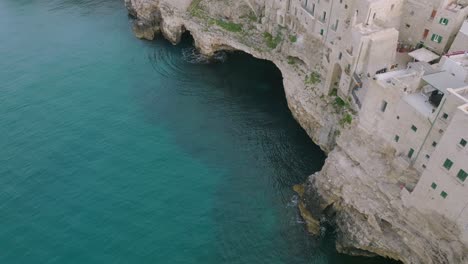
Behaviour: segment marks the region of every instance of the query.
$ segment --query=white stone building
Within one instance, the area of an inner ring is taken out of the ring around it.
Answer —
[[[401,43],[408,45],[410,49],[424,46],[437,53],[442,54],[448,51],[455,37],[468,13],[468,8],[465,3],[461,1],[445,0],[406,0],[402,12],[402,20],[400,26],[400,39]]]
[[[450,114],[447,120],[447,126],[437,146],[433,152],[429,161],[416,187],[412,193],[404,195],[404,200],[407,206],[416,208],[423,211],[435,211],[456,222],[462,232],[462,239],[468,243],[468,143],[468,85],[467,87],[458,89],[448,89],[447,103],[452,106],[459,105]]]
[[[360,126],[371,133],[379,136],[395,149],[395,162],[401,166],[414,168],[418,173],[419,177],[414,179],[405,179],[404,183],[410,191],[414,188],[411,193],[404,189],[403,194],[405,205],[425,211],[434,211],[439,213],[458,224],[463,233],[464,238],[468,244],[468,187],[464,186],[468,183],[468,84],[467,80],[468,70],[468,55],[460,54],[459,55],[445,56],[438,65],[431,65],[427,63],[419,62],[409,64],[407,69],[389,72],[378,75],[364,84],[368,90],[360,114]]]
[[[452,45],[450,48],[449,52],[455,52],[466,51],[466,47],[468,44],[468,20],[465,20]]]

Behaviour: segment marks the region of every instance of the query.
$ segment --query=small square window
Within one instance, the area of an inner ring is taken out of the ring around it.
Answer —
[[[400,137],[397,135],[396,135],[394,139],[395,139],[395,142],[399,142]]]
[[[440,195],[442,195],[440,196],[444,198],[444,199],[449,195],[444,191],[442,191]]]
[[[425,155],[426,159],[430,159],[430,155]]]
[[[442,116],[443,119],[448,119],[448,114],[444,113]]]
[[[465,181],[468,176],[468,173],[466,172],[462,169],[458,172],[457,177],[458,178],[463,182]]]
[[[467,143],[467,141],[466,140],[462,138],[459,144],[464,147],[466,147]]]
[[[426,169],[428,167],[424,164],[423,163],[422,168]]]
[[[431,185],[431,188],[435,190],[437,188],[437,184],[433,182]]]
[[[450,170],[453,165],[453,163],[450,159],[446,159],[443,165],[443,167],[447,169],[448,170]]]
[[[415,132],[417,131],[417,127],[413,125],[412,125],[411,129]]]
[[[434,141],[432,144],[433,147],[436,147],[437,146],[437,142]]]

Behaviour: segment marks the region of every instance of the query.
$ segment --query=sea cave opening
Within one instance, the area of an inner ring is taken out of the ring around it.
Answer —
[[[184,91],[190,90],[191,100],[196,96],[205,111],[211,113],[195,118],[198,122],[189,124],[203,127],[205,133],[212,133],[223,139],[200,137],[196,139],[187,139],[186,135],[180,136],[179,143],[192,154],[200,156],[200,150],[209,146],[216,148],[223,148],[222,152],[233,152],[227,157],[222,157],[215,151],[205,162],[222,161],[231,171],[224,181],[217,199],[217,208],[222,208],[214,215],[220,226],[219,239],[225,245],[229,245],[243,229],[253,223],[262,226],[262,220],[247,217],[258,213],[258,202],[264,199],[274,200],[278,211],[283,213],[278,219],[284,224],[282,234],[287,251],[302,255],[307,260],[313,259],[322,254],[329,255],[331,263],[395,263],[382,258],[373,258],[353,257],[337,253],[335,247],[336,235],[332,224],[324,223],[327,230],[322,238],[309,235],[297,209],[297,197],[292,190],[293,185],[305,183],[308,177],[322,168],[326,155],[311,139],[293,117],[287,103],[283,83],[282,73],[273,62],[256,58],[242,51],[234,50],[230,47],[220,48],[213,57],[207,57],[197,52],[192,35],[187,30],[182,37],[181,43],[176,47],[182,54],[183,65],[179,66],[180,71],[196,71],[191,80],[184,83]],[[188,114],[195,114],[194,110],[180,115],[185,120]],[[244,224],[232,225],[232,219],[237,219]],[[258,198],[259,193],[266,193],[271,196]],[[246,163],[240,166],[232,164]],[[234,188],[234,192],[226,191]]]

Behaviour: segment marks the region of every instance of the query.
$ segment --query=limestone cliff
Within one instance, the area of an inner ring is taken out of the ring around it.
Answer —
[[[258,58],[272,61],[282,71],[286,98],[293,116],[306,131],[313,141],[329,154],[325,165],[321,172],[311,176],[305,187],[301,211],[306,210],[317,216],[324,213],[338,228],[337,248],[342,252],[360,255],[382,255],[408,263],[468,263],[468,248],[458,239],[455,225],[437,215],[423,215],[417,210],[405,208],[402,202],[399,182],[413,178],[415,172],[396,165],[394,152],[376,136],[368,133],[358,126],[359,116],[353,109],[335,94],[328,94],[323,86],[327,67],[326,48],[321,41],[305,33],[304,29],[298,28],[293,32],[277,24],[277,10],[273,1],[246,0],[124,0],[129,12],[135,19],[134,31],[139,38],[153,39],[159,33],[174,44],[179,42],[183,33],[187,31],[193,36],[196,46],[202,54],[211,55],[220,50],[241,50]]]

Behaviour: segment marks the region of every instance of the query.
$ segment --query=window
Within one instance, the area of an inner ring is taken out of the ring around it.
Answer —
[[[436,34],[432,34],[431,40],[434,42],[441,43],[443,38],[442,36]]]
[[[433,20],[435,17],[437,13],[437,10],[435,9],[434,8],[431,14],[430,20]]]
[[[412,158],[412,157],[414,153],[414,149],[411,148],[408,153],[408,158]]]
[[[430,159],[430,155],[425,155],[426,159]]]
[[[393,10],[395,5],[393,3],[391,6],[391,10]]]
[[[466,172],[462,169],[461,168],[457,175],[457,179],[458,178],[463,182],[465,181],[468,176],[468,173]]]
[[[427,167],[424,163],[422,166],[423,169],[426,169]]]
[[[415,132],[417,131],[417,127],[413,125],[412,125],[411,129]]]
[[[440,18],[439,23],[439,24],[446,25],[448,24],[449,20],[446,18]]]
[[[433,147],[436,147],[437,146],[437,142],[434,141],[432,144]]]
[[[449,195],[444,191],[442,191],[440,195],[442,195],[440,196],[444,198],[444,199]]]
[[[409,28],[410,28],[410,25],[409,24],[405,24],[406,27]]]
[[[396,141],[394,142],[399,142],[400,137],[397,135],[396,135],[394,139]]]
[[[429,29],[425,29],[423,35],[423,40],[426,40],[429,33]]]
[[[442,116],[443,119],[448,119],[448,114],[444,113]]]
[[[437,184],[433,182],[431,185],[431,188],[435,190],[437,188]]]
[[[381,111],[384,112],[385,112],[386,109],[388,104],[386,101],[382,101],[381,107]]]
[[[467,141],[466,140],[462,138],[459,144],[463,147],[466,147],[467,143]]]
[[[332,27],[332,28],[335,32],[338,28],[339,22],[338,18],[335,23]]]
[[[341,60],[342,58],[342,52],[340,52],[338,56],[338,59]]]
[[[450,159],[446,159],[443,165],[443,167],[447,169],[448,170],[450,170],[453,165],[453,163]]]

